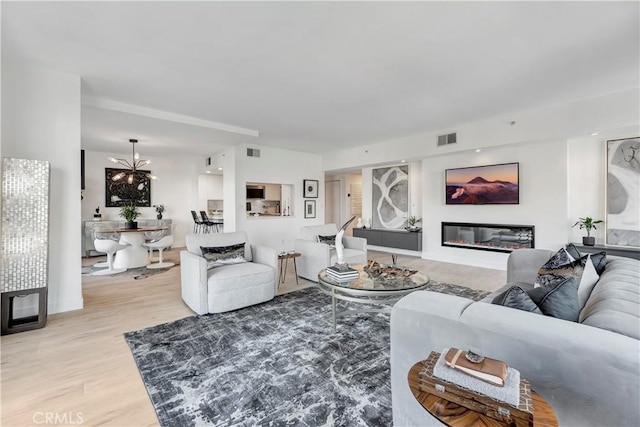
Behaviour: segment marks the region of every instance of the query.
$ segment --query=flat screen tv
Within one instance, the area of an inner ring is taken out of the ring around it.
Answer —
[[[519,204],[519,163],[510,163],[451,169],[445,170],[446,195],[446,204],[480,205],[495,204]]]

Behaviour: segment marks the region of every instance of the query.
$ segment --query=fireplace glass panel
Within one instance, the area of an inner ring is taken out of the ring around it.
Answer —
[[[534,248],[534,226],[530,225],[481,224],[475,223],[456,223],[442,222],[442,245],[446,246],[503,252],[510,252],[516,249],[527,248]]]

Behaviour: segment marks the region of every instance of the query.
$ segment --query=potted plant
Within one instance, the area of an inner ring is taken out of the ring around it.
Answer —
[[[125,223],[125,229],[137,229],[137,222],[135,222],[135,219],[140,216],[140,212],[138,209],[138,207],[133,204],[129,204],[127,205],[123,205],[120,210],[120,216],[124,218],[126,222]]]
[[[580,229],[586,228],[587,236],[583,237],[583,244],[586,246],[595,246],[595,238],[590,235],[591,229],[596,229],[595,225],[604,222],[601,220],[594,220],[590,217],[586,216],[588,217],[583,218],[579,218],[579,220],[572,226],[574,227],[578,225]]]
[[[407,222],[408,226],[404,228],[409,231],[418,231],[421,229],[416,225],[422,221],[422,218],[419,218],[415,216],[412,216],[408,217]]]
[[[157,215],[157,219],[160,220],[162,219],[163,215],[162,215],[165,210],[165,208],[163,204],[158,204],[160,205],[153,205],[154,209],[155,208]]]

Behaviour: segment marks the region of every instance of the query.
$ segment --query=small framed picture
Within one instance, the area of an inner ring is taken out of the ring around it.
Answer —
[[[316,218],[316,201],[314,200],[305,200],[305,213],[304,217],[307,218]]]
[[[306,198],[318,198],[318,185],[319,181],[317,180],[309,180],[305,179],[304,181],[303,179],[304,192],[303,197]]]

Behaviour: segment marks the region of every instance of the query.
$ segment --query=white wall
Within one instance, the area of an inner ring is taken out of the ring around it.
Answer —
[[[207,200],[223,200],[224,196],[223,189],[223,175],[205,174],[198,174],[198,201],[197,206],[193,209],[198,211],[203,210],[207,211],[208,207]]]
[[[48,313],[54,313],[83,308],[80,251],[81,244],[80,187],[80,134],[81,124],[80,107],[81,85],[80,77],[63,73],[27,66],[23,64],[2,60],[2,155],[6,157],[46,160],[50,162],[51,172],[50,183],[49,262]],[[34,304],[33,299],[25,301],[18,299],[15,306],[16,314],[21,315],[21,311],[32,311],[24,306]]]
[[[176,157],[166,158],[145,155],[143,147],[138,147],[141,158],[153,160],[148,168],[159,179],[151,182],[151,205],[164,204],[166,209],[163,214],[163,218],[172,220],[174,227],[174,246],[184,246],[184,236],[193,229],[193,220],[189,210],[197,210],[200,205],[198,198],[198,165],[202,159],[194,157]],[[107,158],[111,157],[123,157],[112,153],[85,151],[85,185],[84,198],[82,202],[82,220],[92,220],[95,208],[99,206],[103,220],[123,220],[119,215],[120,208],[105,208],[105,168],[119,168]],[[140,207],[141,215],[140,219],[156,219],[155,208],[151,207]],[[206,209],[206,202],[202,209]]]
[[[452,153],[486,147],[494,147],[528,142],[561,141],[588,135],[595,131],[604,132],[629,126],[637,126],[640,115],[640,89],[635,88],[627,91],[599,96],[554,106],[548,106],[539,109],[512,113],[483,120],[397,139],[325,154],[322,159],[326,171],[345,169],[398,162],[402,159],[415,160],[438,155],[447,155]],[[458,143],[437,148],[437,135],[456,131]],[[516,125],[510,125],[513,120]]]
[[[521,145],[469,153],[454,154],[444,157],[434,157],[423,160],[424,181],[423,218],[423,258],[493,268],[505,269],[508,254],[441,246],[441,222],[464,222],[500,224],[535,225],[535,244],[536,248],[557,249],[567,243],[569,233],[567,207],[567,142],[558,141],[543,143]],[[509,162],[519,162],[520,192],[520,203],[516,205],[445,205],[445,196],[444,169],[477,166]]]
[[[324,174],[321,170],[320,156],[318,155],[260,146],[261,158],[246,157],[246,148],[254,146],[240,145],[235,148],[235,170],[225,167],[224,171],[225,193],[225,231],[246,230],[251,243],[272,247],[278,249],[293,249],[294,241],[299,234],[300,226],[324,224]],[[245,210],[246,195],[245,186],[247,182],[254,182],[291,185],[293,190],[292,200],[293,216],[283,217],[247,218]],[[316,219],[304,219],[303,179],[311,179],[318,180],[319,184],[318,199],[307,199],[316,201]],[[227,228],[227,207],[228,193],[226,184],[229,180],[232,171],[235,185],[235,228]]]

